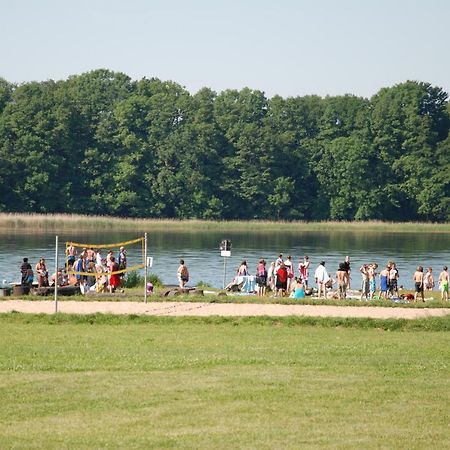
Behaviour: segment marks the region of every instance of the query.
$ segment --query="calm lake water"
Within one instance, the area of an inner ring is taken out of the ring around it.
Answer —
[[[285,256],[292,255],[295,268],[305,253],[310,257],[312,273],[321,260],[325,260],[330,275],[336,272],[339,262],[343,261],[346,255],[350,255],[352,266],[352,286],[359,289],[361,278],[357,269],[364,263],[377,262],[381,267],[389,260],[396,261],[400,274],[399,283],[407,288],[413,288],[412,276],[417,266],[432,267],[436,278],[444,265],[450,265],[450,234],[354,232],[311,232],[291,233],[287,227],[277,232],[251,234],[247,233],[187,232],[148,232],[148,255],[153,257],[153,267],[148,270],[157,275],[167,284],[177,284],[176,273],[180,257],[184,259],[191,273],[190,286],[202,281],[218,288],[223,287],[224,259],[220,255],[219,244],[222,239],[230,239],[232,243],[231,257],[227,259],[226,278],[228,283],[242,260],[247,260],[251,273],[255,273],[258,258],[263,257],[269,262],[275,260],[280,252]],[[23,257],[28,257],[33,267],[41,256],[46,259],[49,272],[54,272],[55,246],[55,233],[26,234],[13,231],[1,231],[0,236],[0,282],[5,279],[9,282],[20,280],[19,268]],[[69,240],[82,243],[97,244],[108,244],[130,240],[141,236],[136,232],[113,232],[106,230],[102,232],[82,232],[75,234],[59,233],[59,260],[64,261],[65,242]],[[129,265],[142,262],[141,245],[127,247],[129,261]]]

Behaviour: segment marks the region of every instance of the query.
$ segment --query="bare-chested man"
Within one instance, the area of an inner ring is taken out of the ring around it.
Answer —
[[[418,300],[417,299],[418,294],[421,294],[421,297],[423,302],[425,301],[424,296],[424,278],[423,267],[419,266],[413,276],[413,279],[415,283],[415,288],[414,301]]]
[[[344,299],[346,298],[346,294],[347,288],[349,281],[349,275],[348,271],[347,271],[344,263],[340,263],[339,265],[339,269],[336,274],[338,285],[338,293],[339,299]]]
[[[67,262],[68,268],[72,268],[73,265],[76,259],[77,252],[75,247],[74,247],[72,243],[66,248]]]
[[[449,291],[449,278],[448,267],[444,266],[442,271],[439,276],[439,283],[441,294],[441,299],[444,300],[448,301]]]

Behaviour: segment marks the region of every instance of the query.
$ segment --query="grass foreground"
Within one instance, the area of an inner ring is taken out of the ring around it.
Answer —
[[[449,448],[450,360],[450,334],[446,331],[433,331],[425,326],[417,328],[394,327],[388,330],[375,326],[347,327],[324,318],[314,322],[292,322],[290,318],[191,318],[124,316],[31,315],[13,313],[0,315],[0,425],[0,448],[278,448],[394,448],[398,449]]]

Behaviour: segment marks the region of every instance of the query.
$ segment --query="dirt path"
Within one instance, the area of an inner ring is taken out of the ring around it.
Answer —
[[[380,319],[395,318],[412,319],[450,315],[450,308],[399,308],[334,306],[318,305],[290,305],[268,304],[235,304],[168,302],[154,302],[142,303],[134,302],[63,301],[58,303],[58,312],[64,313],[85,314],[99,313],[110,314],[140,314],[162,316],[284,316],[345,317],[375,318]],[[0,314],[14,311],[26,313],[40,313],[51,314],[55,312],[55,306],[53,301],[39,301],[9,300],[0,302]]]

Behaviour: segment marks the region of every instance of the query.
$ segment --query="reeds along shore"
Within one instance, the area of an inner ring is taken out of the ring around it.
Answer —
[[[450,233],[450,224],[446,223],[390,222],[374,221],[362,222],[334,221],[314,222],[294,221],[288,222],[284,221],[211,221],[194,219],[188,220],[166,219],[152,219],[98,216],[51,214],[0,213],[0,230],[24,229],[28,232],[38,231],[37,232],[57,230],[70,230],[82,228],[89,230],[102,229],[106,226],[112,229],[129,230],[140,230],[188,231],[192,232],[205,231],[266,232],[274,230],[280,230],[280,226],[287,232],[313,231],[360,232],[379,232],[400,233],[415,232],[438,233]]]

